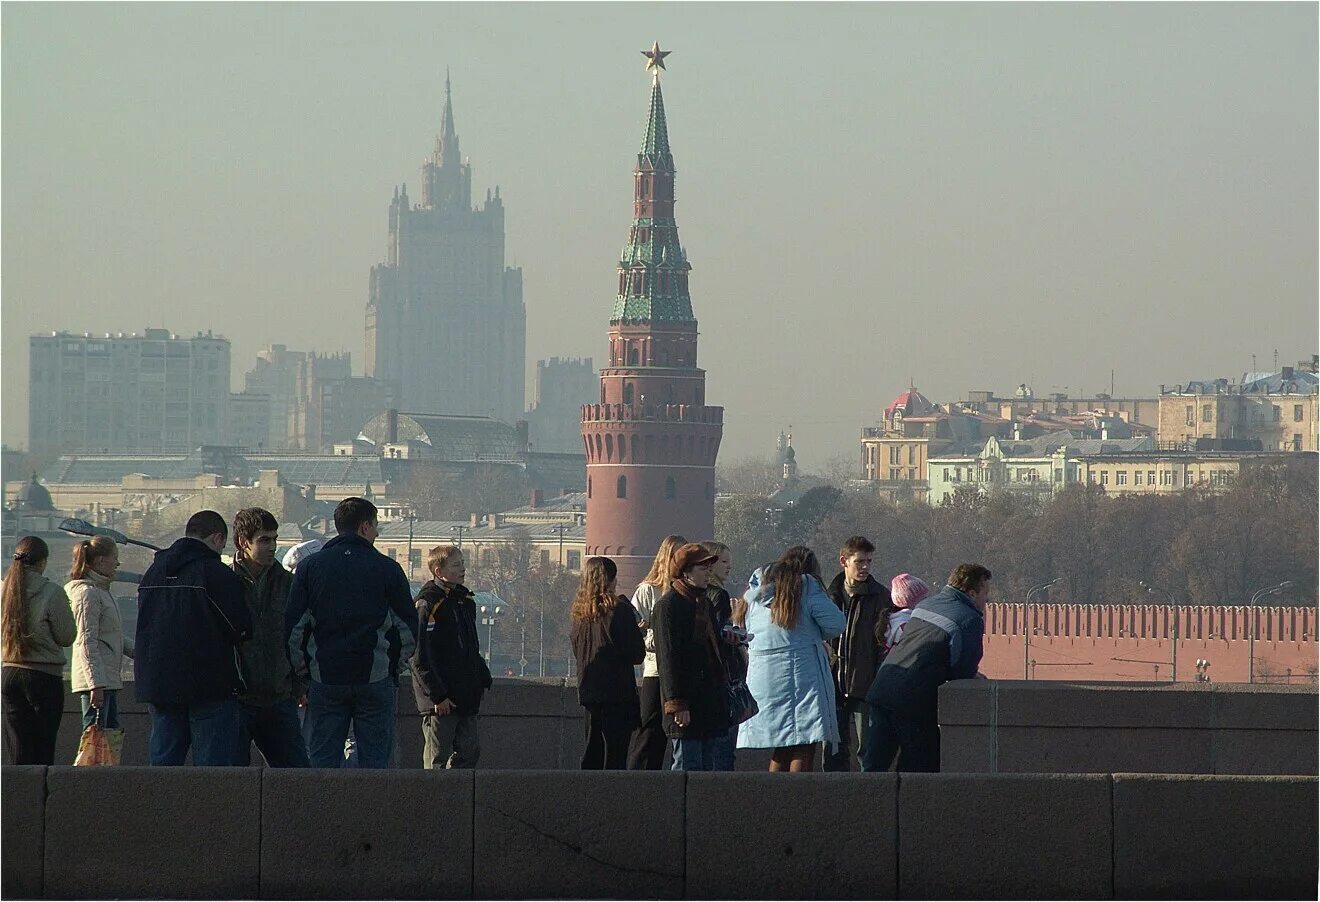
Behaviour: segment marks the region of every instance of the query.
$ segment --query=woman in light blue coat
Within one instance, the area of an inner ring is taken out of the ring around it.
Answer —
[[[787,549],[776,563],[753,572],[745,598],[747,603],[746,628],[752,634],[747,685],[760,711],[740,727],[737,748],[773,748],[769,771],[813,771],[816,744],[823,741],[837,746],[839,739],[834,685],[824,641],[841,635],[846,624],[844,615],[825,592],[816,555],[804,546]]]

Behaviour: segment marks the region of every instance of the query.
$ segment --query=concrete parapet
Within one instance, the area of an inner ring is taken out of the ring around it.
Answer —
[[[476,899],[521,898],[632,898],[675,899],[683,897],[685,775],[677,773],[599,772],[477,772],[475,786],[473,894]]]
[[[262,898],[413,899],[470,899],[473,881],[473,771],[290,770],[270,768],[264,772],[261,787],[260,889]]]
[[[898,888],[900,897],[936,899],[985,898],[1089,899],[1112,897],[1111,778],[1107,775],[1033,775],[905,774],[900,778],[898,799],[899,871]]]
[[[1318,794],[1316,777],[1225,777],[1118,774],[1113,775],[1114,862],[1114,892],[1118,899],[1226,898],[1309,898],[1315,896],[1317,881],[1316,843]]]
[[[43,766],[8,766],[3,771],[3,803],[0,808],[0,895],[7,899],[20,898],[41,898],[43,891],[43,850],[47,768]]]
[[[859,899],[894,898],[898,887],[897,834],[898,774],[688,774],[687,801],[687,896],[695,898],[805,899],[810,898]]]
[[[259,889],[261,825],[261,770],[246,768],[153,768],[119,767],[79,768],[61,766],[48,768],[44,831],[44,894],[47,899],[134,898],[230,899],[257,897]]]

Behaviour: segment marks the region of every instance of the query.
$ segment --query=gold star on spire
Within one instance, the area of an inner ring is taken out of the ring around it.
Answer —
[[[647,57],[646,70],[649,72],[654,70],[655,76],[658,80],[660,70],[666,69],[664,58],[669,55],[672,51],[662,51],[659,46],[658,41],[655,41],[651,50],[642,50],[641,53]]]

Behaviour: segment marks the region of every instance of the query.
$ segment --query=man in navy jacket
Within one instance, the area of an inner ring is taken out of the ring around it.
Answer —
[[[984,612],[990,593],[991,572],[981,564],[960,564],[951,574],[946,585],[939,593],[921,602],[913,612],[899,640],[885,658],[866,696],[871,708],[870,733],[861,765],[864,771],[887,771],[897,750],[897,771],[938,772],[940,760],[937,696],[938,687],[949,680],[975,678],[983,652]]]
[[[251,636],[252,624],[241,579],[221,561],[220,552],[227,545],[228,527],[222,515],[206,509],[192,515],[185,528],[185,536],[155,555],[139,586],[134,665],[136,698],[148,704],[153,719],[148,758],[152,765],[183,765],[190,748],[195,766],[228,766],[238,764],[239,708],[236,692],[243,686],[236,647]]]
[[[338,535],[297,567],[286,612],[289,651],[296,668],[310,678],[307,714],[312,723],[308,752],[313,767],[342,767],[344,745],[351,722],[362,768],[388,768],[394,741],[399,666],[413,655],[417,624],[409,583],[400,565],[375,549],[378,511],[372,503],[362,498],[346,498],[333,514]]]

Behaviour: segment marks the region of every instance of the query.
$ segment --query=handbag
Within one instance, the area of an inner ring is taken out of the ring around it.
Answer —
[[[113,766],[120,764],[124,731],[120,729],[112,729],[101,726],[94,722],[85,729],[80,739],[78,752],[73,763],[77,766]]]
[[[727,694],[731,725],[737,726],[749,720],[759,712],[759,707],[744,680],[729,682],[727,689]]]

